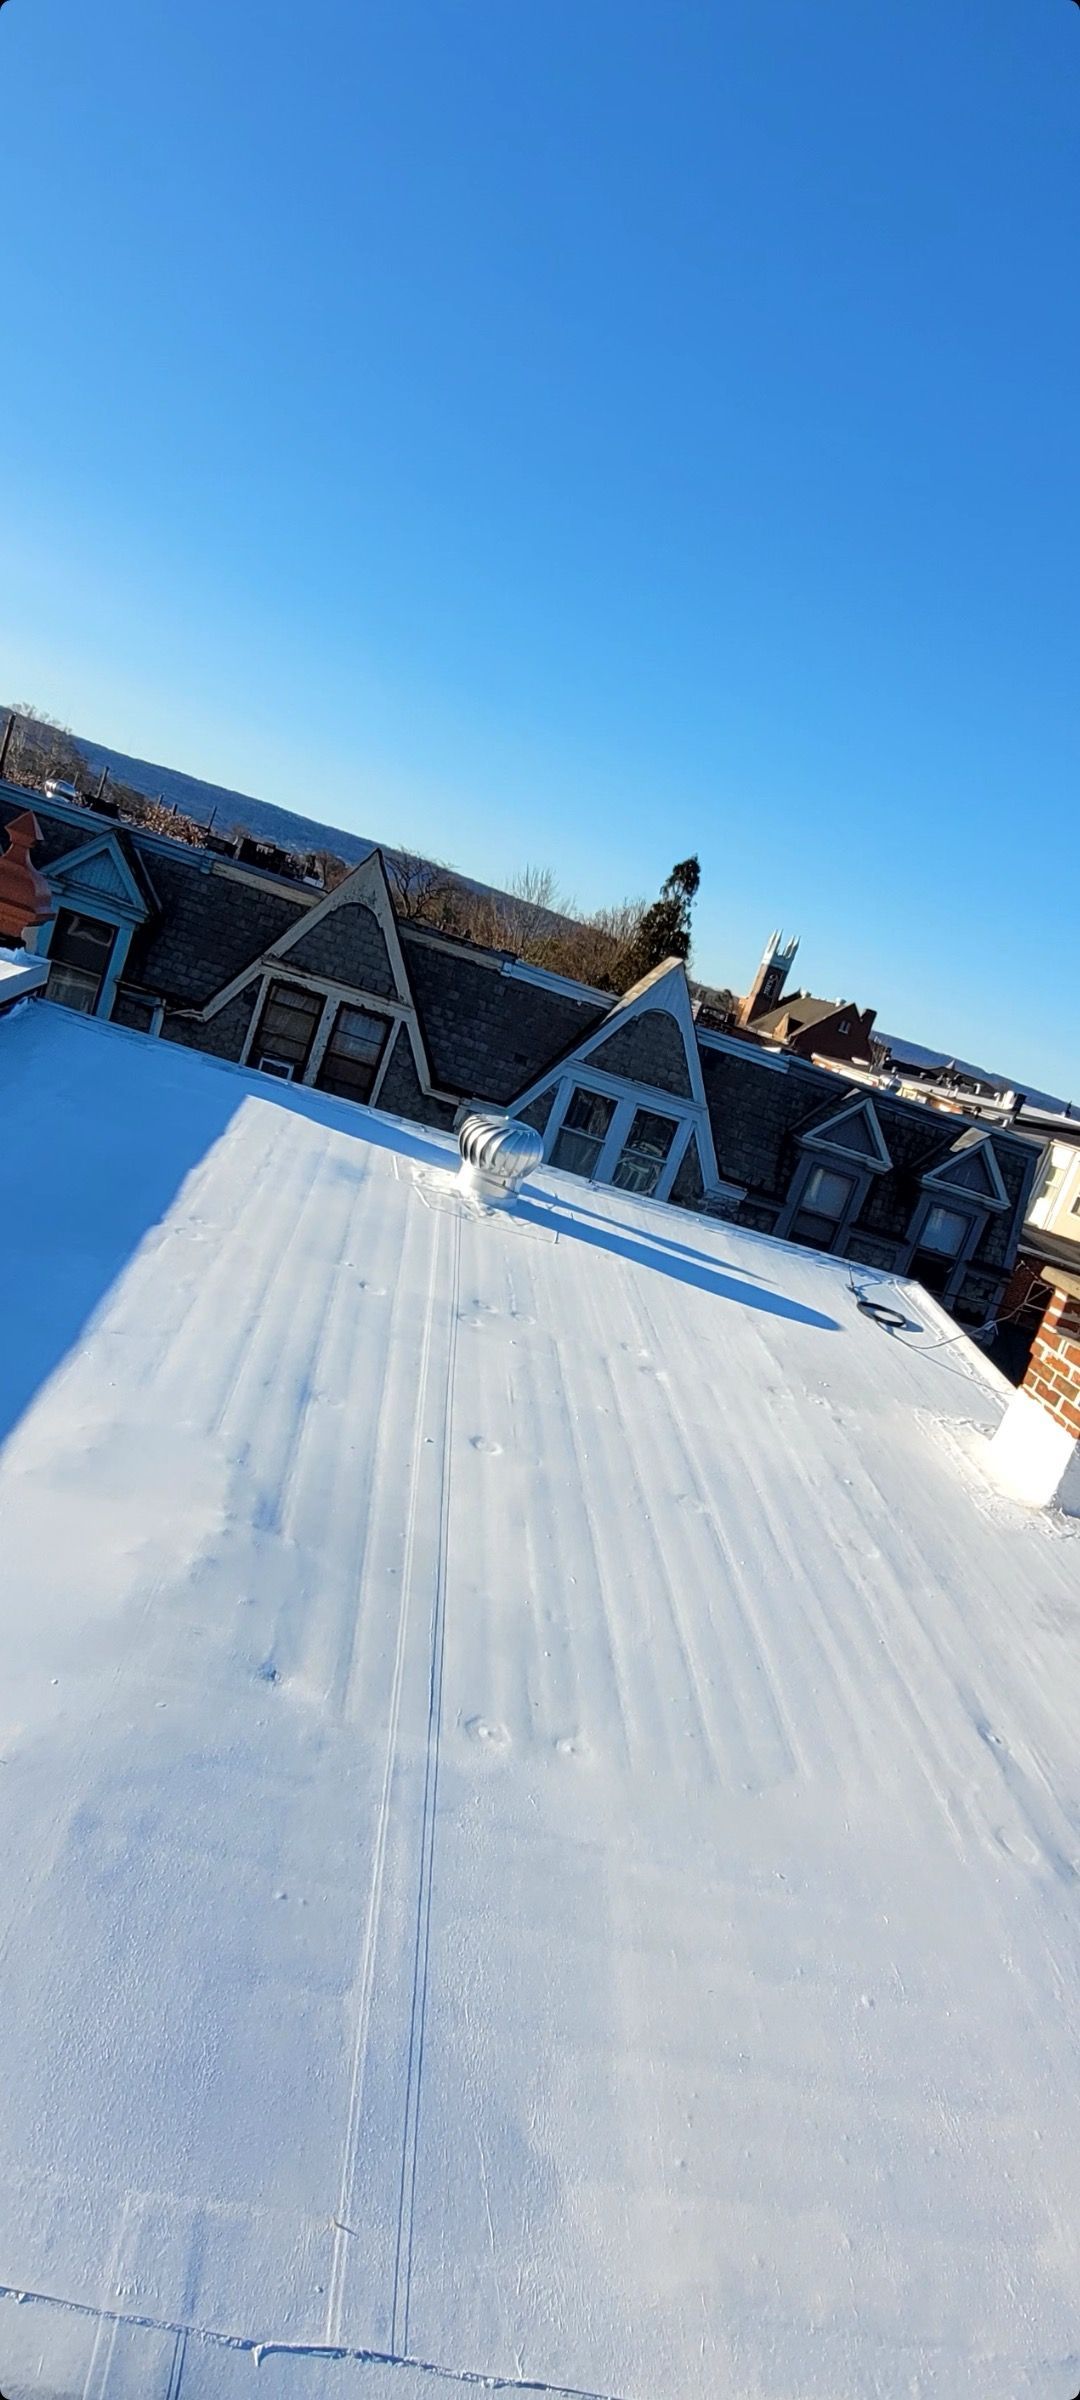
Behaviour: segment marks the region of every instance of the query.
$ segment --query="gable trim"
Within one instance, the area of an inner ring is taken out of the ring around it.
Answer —
[[[142,924],[150,912],[150,903],[128,862],[116,835],[110,832],[99,835],[49,865],[49,884],[67,900],[81,894],[88,904],[117,912],[126,923]],[[111,884],[86,880],[87,870],[99,862],[111,871]]]
[[[260,982],[260,999],[263,980],[278,971],[308,988],[342,1000],[367,1000],[376,1008],[401,1018],[406,1025],[418,1079],[426,1096],[446,1097],[434,1080],[401,946],[380,851],[374,850],[330,893],[299,916],[297,922],[253,958],[195,1014],[206,1023],[252,983]],[[370,908],[383,934],[395,987],[394,995],[369,993],[363,985],[342,985],[333,978],[316,974],[290,962],[290,950],[338,906],[360,902]]]
[[[512,1112],[535,1097],[573,1065],[584,1067],[595,1051],[635,1018],[655,1011],[673,1016],[681,1034],[691,1090],[690,1099],[628,1077],[612,1077],[601,1066],[589,1070],[606,1083],[640,1092],[643,1104],[648,1095],[661,1091],[665,1102],[683,1111],[695,1107],[707,1117],[707,1106],[691,1002],[682,961],[672,961],[657,969],[617,1000],[595,1027],[552,1062],[507,1104]]]
[[[272,943],[264,954],[266,958],[284,958],[298,942],[305,939],[322,923],[343,906],[360,904],[368,907],[378,923],[386,944],[396,995],[402,1002],[412,1005],[412,997],[385,874],[381,852],[374,850],[335,887]]]
[[[843,1157],[860,1168],[874,1174],[890,1171],[893,1165],[872,1099],[858,1097],[845,1104],[826,1119],[799,1134],[797,1138],[803,1146]],[[858,1118],[863,1118],[870,1133],[873,1146],[872,1153],[850,1147],[842,1137],[844,1125]]]
[[[991,1137],[987,1135],[969,1143],[958,1153],[956,1146],[935,1166],[924,1172],[921,1179],[923,1186],[949,1192],[968,1206],[996,1210],[1008,1209],[1012,1204],[1002,1177]],[[970,1186],[952,1180],[956,1165],[962,1165],[972,1158],[979,1158],[986,1164],[990,1179],[990,1189],[976,1190]]]

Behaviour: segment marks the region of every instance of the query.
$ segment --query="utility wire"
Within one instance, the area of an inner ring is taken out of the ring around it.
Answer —
[[[1029,1304],[1026,1298],[1012,1309],[997,1316],[981,1327],[962,1328],[952,1335],[942,1336],[921,1343],[904,1339],[913,1321],[896,1308],[872,1298],[870,1285],[857,1286],[849,1269],[849,1286],[860,1312],[882,1327],[893,1339],[923,1355],[965,1340],[974,1342],[978,1346],[989,1343],[1000,1328],[1017,1318]]]

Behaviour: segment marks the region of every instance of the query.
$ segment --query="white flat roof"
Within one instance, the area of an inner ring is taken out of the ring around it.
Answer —
[[[21,949],[15,950],[0,948],[0,1009],[6,1009],[13,1002],[40,988],[46,981],[49,969],[47,959]]]
[[[1080,1541],[1066,1520],[1029,1518],[991,1491],[980,1456],[1006,1387],[910,1290],[902,1340],[858,1313],[844,1265],[542,1170],[514,1215],[479,1219],[458,1199],[443,1138],[39,1005],[0,1027],[4,1257],[0,1398],[4,1679],[0,1762],[0,2391],[115,2400],[412,2400],[468,2384],[646,2400],[1070,2400],[1080,2382]]]

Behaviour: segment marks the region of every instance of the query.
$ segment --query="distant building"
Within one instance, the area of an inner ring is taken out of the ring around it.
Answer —
[[[374,850],[331,893],[141,830],[61,800],[36,800],[51,913],[32,938],[48,965],[47,998],[131,1031],[207,1052],[233,1065],[446,1129],[466,1100],[493,1102],[526,1118],[543,1136],[545,1158],[589,1181],[676,1203],[891,1274],[916,1276],[967,1324],[993,1318],[1013,1267],[1039,1156],[1039,1140],[953,1115],[939,1122],[922,1105],[810,1061],[803,1036],[819,1047],[827,1022],[810,1020],[781,1045],[757,1029],[724,1033],[696,1020],[684,967],[674,959],[618,998],[395,916],[380,854]],[[771,942],[753,989],[771,1015],[797,945]],[[26,795],[0,785],[0,829],[25,811]]]
[[[737,1006],[735,1022],[741,1027],[747,1027],[777,1007],[799,948],[799,936],[786,941],[782,931],[774,931],[769,938],[750,989]]]
[[[875,1010],[860,1010],[851,1002],[821,998],[801,990],[790,994],[784,988],[800,944],[797,937],[786,942],[782,933],[773,932],[766,946],[749,993],[737,1005],[735,1024],[742,1030],[780,1046],[797,1056],[869,1064]]]
[[[1044,1135],[1046,1144],[1024,1225],[1025,1246],[1050,1258],[1060,1251],[1060,1263],[1080,1263],[1080,1118],[1055,1116],[1023,1107],[1017,1121],[1024,1130]]]

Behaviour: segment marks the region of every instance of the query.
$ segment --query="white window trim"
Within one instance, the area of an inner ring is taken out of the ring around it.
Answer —
[[[366,1101],[355,1105],[376,1106],[395,1045],[395,1028],[407,1022],[412,1012],[405,1003],[365,993],[352,986],[332,986],[299,970],[290,973],[287,960],[273,960],[260,976],[239,1063],[242,1067],[249,1064],[270,983],[295,984],[322,998],[323,1003],[302,1076],[293,1079],[300,1087],[312,1088],[330,1039],[337,1012],[341,1005],[361,1007],[388,1022],[390,1028],[382,1052],[372,1089]]]
[[[581,1089],[614,1099],[616,1106],[592,1175],[572,1178],[581,1184],[612,1188],[612,1177],[637,1112],[642,1108],[675,1122],[676,1132],[652,1194],[639,1196],[667,1200],[691,1139],[700,1129],[701,1110],[695,1105],[645,1086],[628,1089],[625,1080],[612,1078],[584,1063],[574,1062],[559,1079],[544,1135],[544,1161],[548,1164],[574,1090]],[[705,1184],[706,1197],[713,1187]]]
[[[935,1167],[928,1170],[922,1179],[922,1188],[948,1193],[963,1207],[974,1206],[987,1213],[1008,1210],[1010,1202],[991,1137],[988,1133],[962,1151],[953,1150]],[[954,1184],[950,1178],[957,1167],[982,1153],[987,1158],[992,1187],[990,1191],[979,1192],[966,1185]]]
[[[103,974],[97,1000],[93,1011],[87,1013],[105,1020],[110,1016],[119,984],[122,978],[133,933],[136,929],[130,919],[114,914],[111,903],[107,902],[102,906],[91,906],[84,900],[79,902],[60,892],[55,915],[39,930],[37,954],[49,960],[52,939],[61,909],[84,916],[113,930],[115,936],[108,965]]]
[[[878,1175],[891,1171],[893,1164],[872,1097],[854,1099],[800,1137],[801,1145],[820,1152],[823,1156],[836,1155],[863,1174]],[[845,1124],[861,1118],[869,1127],[875,1150],[869,1154],[863,1149],[849,1148],[842,1137]]]

